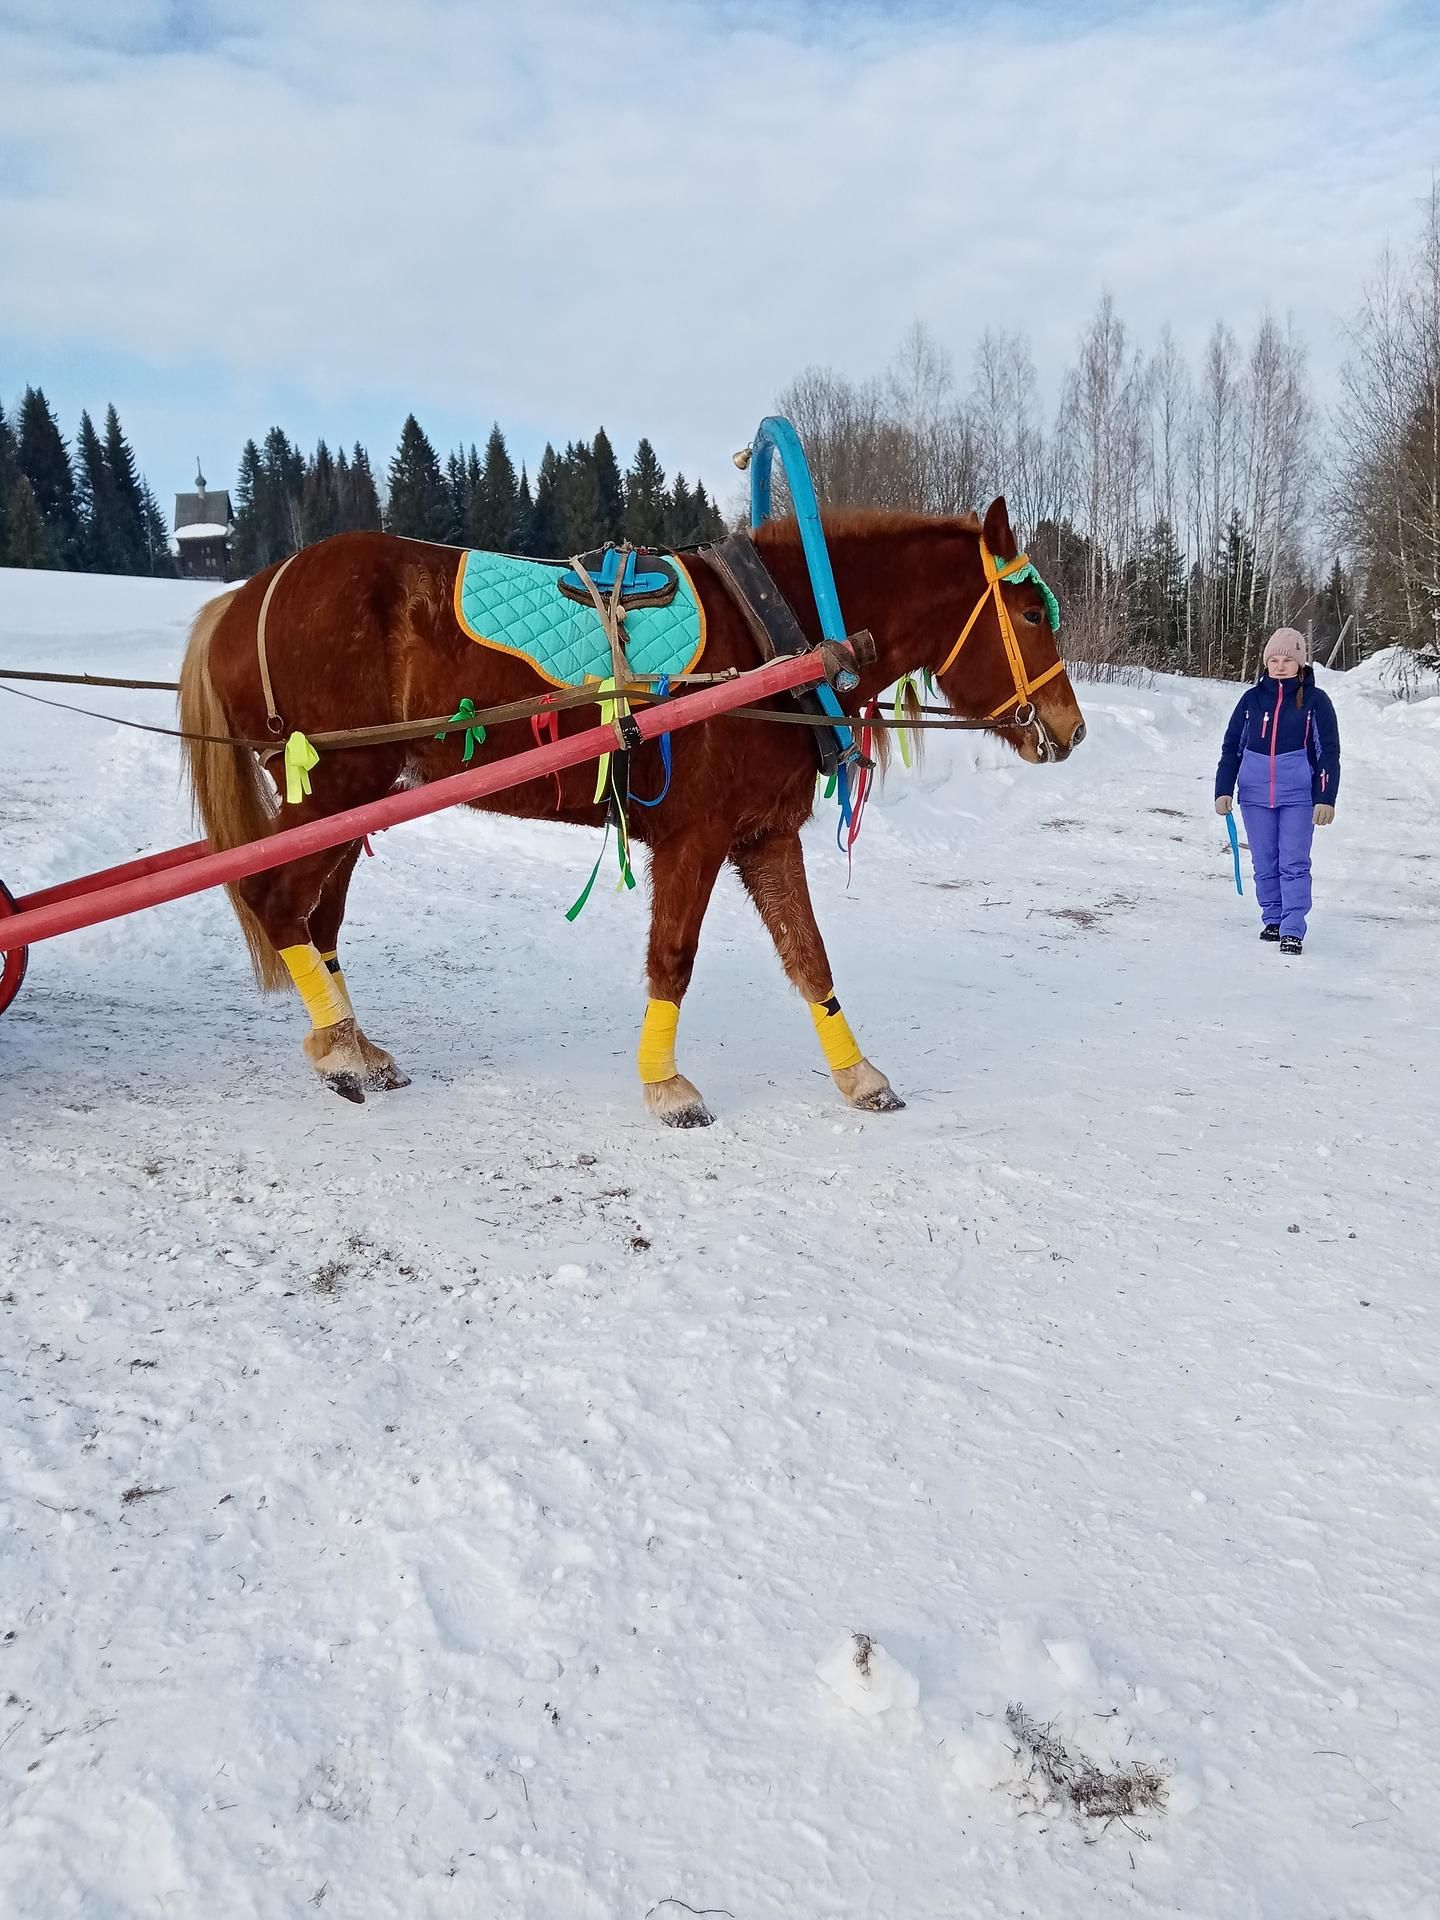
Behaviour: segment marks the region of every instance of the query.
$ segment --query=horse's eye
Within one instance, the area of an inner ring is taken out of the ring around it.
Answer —
[[[1042,615],[1041,610],[1034,608],[1029,608],[1024,611],[1023,617],[1026,623],[1032,626],[1037,626],[1041,623]]]

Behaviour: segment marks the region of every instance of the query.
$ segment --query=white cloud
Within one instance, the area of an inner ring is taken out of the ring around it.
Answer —
[[[256,0],[182,8],[156,0],[0,2],[0,337],[22,377],[43,377],[46,355],[101,351],[179,367],[215,364],[236,390],[297,392],[341,416],[379,393],[452,418],[530,422],[563,437],[604,419],[620,444],[650,430],[689,468],[722,478],[725,453],[807,361],[873,370],[918,314],[964,359],[985,324],[1028,329],[1043,368],[1057,369],[1103,286],[1147,338],[1169,317],[1192,346],[1220,313],[1243,331],[1265,306],[1294,314],[1323,374],[1335,361],[1338,325],[1386,232],[1404,234],[1440,150],[1440,47],[1403,0],[1143,8],[1099,21],[1065,7],[843,14],[844,33],[799,8],[774,16],[644,0],[461,4],[454,0]]]

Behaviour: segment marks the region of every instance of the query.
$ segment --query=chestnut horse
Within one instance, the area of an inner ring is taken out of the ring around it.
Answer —
[[[541,694],[545,686],[526,661],[478,645],[461,630],[452,605],[459,551],[379,533],[334,536],[209,603],[195,622],[182,669],[180,703],[186,733],[263,739],[268,719],[256,648],[262,605],[274,699],[287,728],[316,733],[450,714],[466,696],[480,709]],[[657,807],[633,810],[631,834],[648,846],[652,901],[647,963],[649,998],[638,1058],[647,1106],[669,1126],[705,1125],[710,1118],[699,1091],[674,1065],[674,1037],[709,898],[721,868],[730,861],[770,933],[788,978],[808,1004],[837,1087],[854,1107],[887,1112],[904,1104],[856,1045],[835,998],[832,973],[809,898],[800,835],[816,801],[816,757],[808,730],[726,715],[676,738],[670,789]],[[931,669],[950,710],[964,718],[1017,715],[1031,697],[1034,724],[996,727],[1026,761],[1063,760],[1084,735],[1082,717],[1034,584],[989,583],[1018,552],[1003,498],[984,517],[931,518],[866,512],[826,515],[825,525],[840,602],[851,630],[870,629],[878,656],[842,704],[853,715],[905,674]],[[299,986],[313,1023],[303,1048],[322,1080],[349,1099],[408,1084],[391,1055],[366,1038],[356,1021],[336,952],[358,841],[240,881],[231,891],[263,987]],[[271,778],[250,749],[193,740],[187,746],[192,789],[210,844],[219,850],[383,796],[398,783],[421,784],[458,771],[459,737],[327,752],[315,773],[312,793],[280,815]],[[589,764],[509,789],[478,803],[492,813],[602,827],[606,812],[594,801],[595,769]],[[755,666],[758,652],[745,620],[714,569],[692,554],[686,560],[706,618],[705,671]],[[787,519],[765,523],[753,538],[811,641],[821,639],[797,526]],[[488,757],[533,745],[528,719],[496,724],[483,748]],[[650,743],[633,756],[635,791],[655,795],[663,784],[659,746]],[[594,725],[592,708],[560,714],[561,734]]]

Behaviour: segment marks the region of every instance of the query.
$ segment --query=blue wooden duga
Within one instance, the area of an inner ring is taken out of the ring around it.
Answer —
[[[751,444],[749,461],[751,526],[758,529],[772,514],[773,463],[777,456],[782,464],[799,530],[822,633],[827,640],[844,641],[847,637],[811,474],[800,440],[792,423],[781,415],[763,418]],[[845,754],[853,750],[853,739],[838,699],[829,685],[822,681],[815,688],[825,710],[837,723],[834,730]],[[848,772],[843,764],[838,771],[843,810],[848,812]]]

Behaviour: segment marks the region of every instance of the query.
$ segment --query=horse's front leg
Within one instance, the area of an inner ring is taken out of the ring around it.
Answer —
[[[782,831],[732,849],[731,858],[772,939],[787,976],[807,1002],[831,1075],[845,1099],[856,1108],[878,1112],[895,1111],[905,1106],[884,1075],[863,1056],[834,994],[832,974],[811,903],[799,834]]]
[[[673,834],[653,847],[650,860],[651,922],[647,960],[649,998],[637,1058],[648,1109],[667,1125],[684,1128],[710,1125],[713,1119],[696,1087],[676,1069],[674,1046],[681,1002],[690,983],[703,919],[719,871],[728,850],[726,835],[709,826],[693,826]]]

